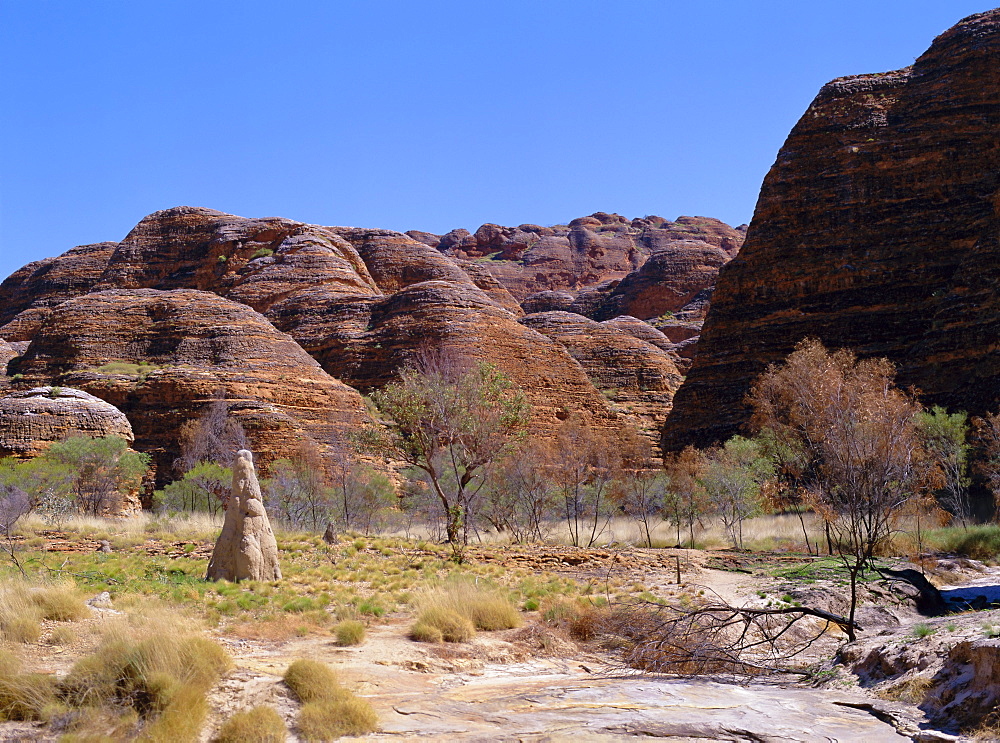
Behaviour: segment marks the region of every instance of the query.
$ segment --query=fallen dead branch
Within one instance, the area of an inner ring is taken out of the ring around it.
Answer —
[[[601,624],[599,632],[606,644],[619,649],[623,667],[647,672],[687,676],[714,675],[757,676],[774,673],[792,673],[808,675],[798,658],[835,625],[844,630],[861,628],[845,618],[820,609],[802,606],[776,607],[733,607],[716,595],[694,597],[672,604],[641,602],[619,604],[608,611]]]

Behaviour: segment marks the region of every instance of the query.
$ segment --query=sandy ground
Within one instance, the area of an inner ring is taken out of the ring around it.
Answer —
[[[206,742],[231,713],[265,703],[276,708],[293,732],[298,705],[280,679],[286,667],[297,658],[313,658],[334,666],[343,682],[374,705],[382,728],[372,739],[496,741],[622,740],[639,736],[695,741],[907,741],[896,729],[915,730],[922,716],[914,707],[904,714],[873,711],[872,700],[853,689],[819,689],[791,682],[739,685],[717,680],[693,680],[617,674],[611,655],[575,642],[560,630],[543,625],[535,614],[527,614],[525,628],[478,635],[472,642],[460,645],[415,643],[407,638],[410,615],[389,616],[370,627],[363,645],[339,648],[330,635],[315,635],[283,641],[245,640],[220,633],[216,637],[232,654],[237,667],[211,692],[212,714],[201,738]],[[578,552],[549,549],[531,557],[548,570],[581,579],[606,577],[611,570],[620,578],[640,581],[656,594],[668,597],[679,590],[712,592],[733,605],[757,604],[784,589],[782,581],[747,569],[738,555],[681,550],[596,550],[584,560]],[[70,649],[46,644],[49,627],[40,644],[27,649],[33,667],[43,672],[66,673],[74,658],[93,649],[101,623],[114,619],[114,609],[96,610],[93,618],[75,624],[78,639]],[[7,723],[0,726],[1,740],[47,740],[39,727]],[[477,559],[509,559],[499,550],[477,554]],[[978,577],[994,586],[1000,579],[991,572]],[[676,585],[676,560],[680,559],[683,586]],[[817,657],[830,649],[817,647]],[[830,648],[840,641],[831,636]]]

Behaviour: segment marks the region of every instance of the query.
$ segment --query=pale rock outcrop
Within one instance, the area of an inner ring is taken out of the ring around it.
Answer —
[[[232,491],[226,507],[225,520],[210,561],[206,577],[210,580],[277,580],[281,578],[276,541],[265,510],[260,487],[254,467],[252,453],[246,449],[238,451],[233,464],[233,478]]]
[[[134,439],[132,428],[126,416],[116,407],[86,392],[74,388],[43,386],[24,391],[16,391],[0,399],[0,456],[32,457],[42,453],[48,445],[74,435],[82,435],[97,438],[113,435],[121,437],[131,444]]]

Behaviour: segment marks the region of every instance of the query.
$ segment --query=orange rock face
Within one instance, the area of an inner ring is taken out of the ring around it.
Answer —
[[[599,212],[591,216],[575,219],[565,226],[547,227],[527,224],[512,228],[487,223],[471,234],[464,230],[456,230],[439,239],[435,247],[451,256],[462,259],[475,259],[487,270],[520,302],[539,292],[570,290],[574,292],[611,280],[620,280],[642,267],[649,256],[679,241],[695,241],[720,249],[728,258],[737,253],[743,241],[744,232],[712,218],[680,216],[675,223],[656,216],[630,220],[619,215]],[[421,241],[431,243],[435,235],[413,232]],[[713,273],[701,287],[714,285]],[[536,307],[526,311],[540,311]]]
[[[277,331],[265,318],[246,306],[206,292],[190,290],[165,291],[144,289],[95,292],[59,305],[33,339],[25,354],[14,363],[29,383],[49,382],[83,389],[122,410],[133,424],[137,449],[153,454],[160,479],[167,476],[178,453],[179,427],[196,416],[223,390],[235,414],[266,462],[294,453],[303,438],[311,438],[323,446],[346,444],[347,432],[367,419],[363,400],[357,391],[332,378],[289,337]]]
[[[84,246],[20,270],[0,286],[0,335],[14,344],[0,348],[0,359],[14,357],[10,371],[23,377],[0,379],[0,391],[36,383],[76,386],[120,408],[132,422],[138,450],[153,453],[162,482],[177,454],[179,429],[223,390],[266,465],[293,452],[304,437],[328,447],[343,443],[346,429],[366,419],[360,394],[385,385],[423,346],[494,364],[526,391],[534,411],[534,431],[545,433],[572,414],[610,431],[631,420],[651,432],[660,426],[685,362],[666,338],[638,319],[627,329],[578,318],[585,325],[562,337],[552,328],[536,330],[517,321],[525,314],[518,300],[538,288],[563,287],[574,309],[584,304],[592,310],[606,303],[664,313],[654,293],[670,294],[667,307],[680,307],[715,275],[706,266],[738,249],[743,234],[715,220],[696,218],[631,220],[601,212],[560,227],[483,225],[474,235],[460,230],[444,236],[373,229],[309,225],[282,218],[247,219],[204,208],[178,207],[147,215],[121,242]],[[677,255],[676,266],[642,283],[655,266],[666,265],[659,255]],[[696,239],[696,248],[677,249],[678,241]],[[615,287],[643,286],[628,296]]]
[[[300,294],[274,306],[268,315],[275,325],[289,333],[334,376],[365,392],[391,382],[398,367],[414,358],[417,351],[425,345],[464,358],[490,362],[506,373],[527,395],[534,411],[536,430],[551,429],[570,412],[579,413],[598,427],[618,426],[616,415],[563,346],[518,323],[516,316],[472,283],[435,280],[413,284],[389,297],[363,300],[316,291]]]
[[[9,341],[29,341],[47,315],[50,308],[65,300],[88,293],[98,283],[117,244],[112,242],[106,242],[75,247],[58,257],[30,263],[17,271],[0,284],[0,336]]]
[[[651,326],[646,334],[634,325],[641,322],[630,317],[635,323],[603,324],[572,313],[555,311],[528,315],[521,319],[521,323],[562,344],[582,367],[591,381],[609,400],[617,411],[638,429],[649,432],[658,431],[671,407],[674,393],[681,383],[681,376],[671,352],[665,348],[666,338]],[[665,344],[655,344],[639,338],[641,333],[651,340],[662,338]]]
[[[666,448],[718,440],[737,431],[749,415],[744,398],[753,379],[770,363],[783,359],[804,336],[815,336],[831,347],[851,347],[863,357],[886,356],[898,365],[900,384],[921,388],[926,401],[979,415],[1000,407],[1000,352],[995,341],[1000,333],[1000,184],[1000,9],[967,18],[937,38],[912,67],[895,72],[838,79],[824,86],[789,136],[765,180],[744,247],[721,272],[691,372],[678,393],[663,436]]]

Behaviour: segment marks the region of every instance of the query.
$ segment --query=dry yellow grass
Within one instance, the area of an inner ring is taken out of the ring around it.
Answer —
[[[307,741],[328,741],[343,736],[350,735],[355,736],[373,732],[378,729],[378,717],[371,705],[365,700],[352,696],[341,700],[312,702],[304,705],[300,711],[298,719],[298,727],[302,738]]]
[[[224,723],[213,739],[213,743],[283,743],[287,737],[287,730],[283,719],[273,708],[265,706],[259,706],[251,709],[237,713]]]
[[[289,666],[284,675],[283,680],[301,702],[326,701],[343,697],[348,693],[341,686],[335,672],[327,665],[317,661],[306,659],[300,659],[295,661]]]
[[[12,579],[0,583],[0,638],[15,643],[36,643],[42,634],[40,622],[44,619],[58,621],[70,621],[84,618],[90,611],[75,588],[69,583],[45,583],[35,586],[23,580]]]
[[[439,641],[435,628],[440,634],[440,638],[447,642],[467,642],[475,636],[475,627],[471,620],[452,609],[446,606],[432,605],[422,610],[410,631],[411,639],[433,642]]]

